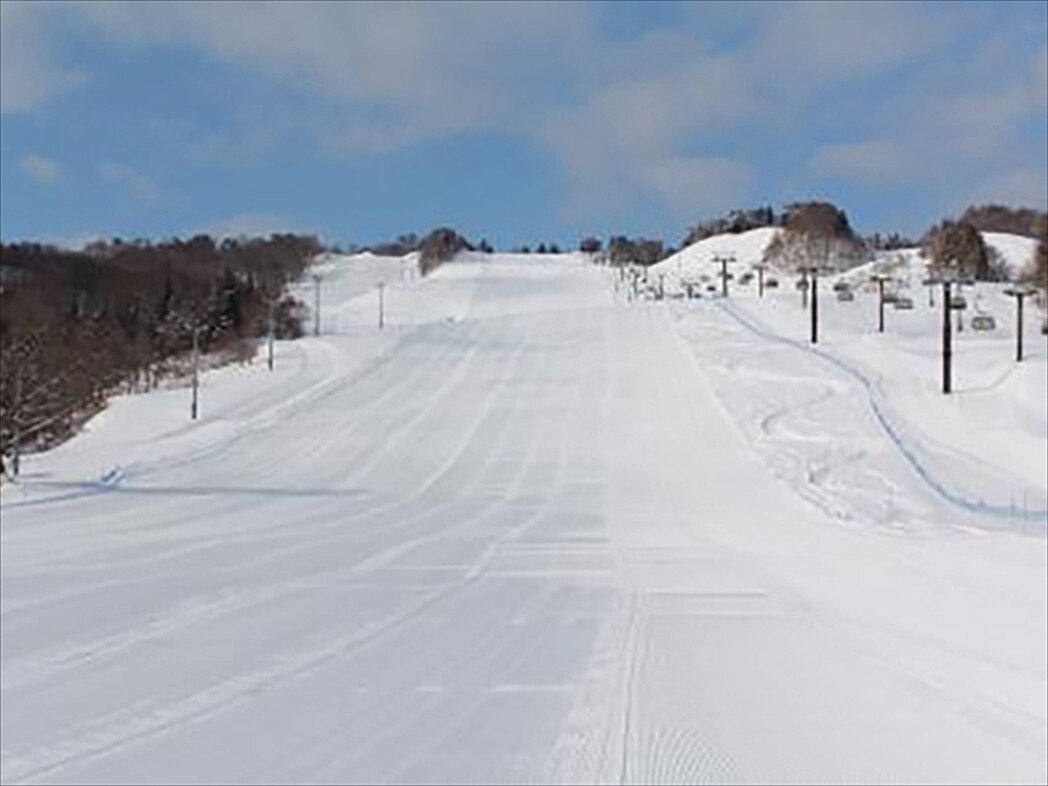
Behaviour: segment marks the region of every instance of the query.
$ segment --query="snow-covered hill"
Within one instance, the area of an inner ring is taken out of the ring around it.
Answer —
[[[893,312],[885,334],[872,334],[873,297],[825,301],[823,355],[809,351],[797,291],[734,287],[731,299],[627,301],[611,271],[574,256],[469,255],[419,280],[401,259],[358,255],[320,260],[321,335],[278,344],[274,373],[258,362],[206,374],[199,422],[189,422],[187,390],[161,391],[119,401],[66,446],[25,460],[23,479],[0,498],[0,782],[552,782],[556,783],[797,782],[1045,782],[1048,772],[1048,541],[1044,516],[1048,346],[1032,329],[1025,364],[1012,362],[1007,302],[987,299],[1002,319],[998,332],[958,337],[956,396],[936,394],[936,311]],[[748,233],[731,248],[744,264],[757,258],[767,238]],[[307,277],[300,294],[311,304],[315,284]],[[386,322],[377,324],[380,282]]]
[[[1003,259],[1011,279],[1015,280],[1024,274],[1031,272],[1038,241],[1028,237],[1005,233],[998,233],[982,232],[982,236],[986,245],[997,251]]]
[[[710,276],[714,271],[713,259],[717,256],[732,255],[736,261],[733,269],[744,270],[762,261],[765,250],[779,230],[773,227],[764,227],[737,234],[724,234],[711,236],[686,247],[650,268],[650,275],[666,275],[666,285],[676,289],[680,280],[699,280],[703,275]]]

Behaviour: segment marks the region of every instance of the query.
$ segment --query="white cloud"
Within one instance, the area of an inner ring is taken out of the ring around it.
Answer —
[[[678,156],[659,160],[641,170],[639,179],[660,196],[675,214],[681,217],[692,217],[697,213],[718,212],[740,205],[745,198],[752,180],[752,172],[748,166],[726,158]]]
[[[828,87],[883,74],[936,50],[951,36],[955,25],[947,14],[901,2],[868,2],[846,3],[832,0],[775,4],[747,46],[748,59],[753,65],[754,75],[764,83],[792,93],[810,93]]]
[[[199,227],[188,234],[206,234],[215,238],[262,237],[277,233],[293,231],[304,231],[295,227],[293,222],[275,215],[260,213],[240,213]]]
[[[1033,64],[1017,66],[1007,30],[983,31],[972,22],[983,12],[903,3],[785,3],[738,8],[699,5],[685,9],[693,22],[637,34],[607,34],[599,4],[530,3],[252,3],[248,2],[82,3],[63,5],[63,23],[127,48],[179,47],[288,88],[301,111],[266,112],[239,131],[226,128],[196,135],[189,154],[199,160],[245,161],[290,140],[311,142],[341,157],[389,152],[438,137],[476,130],[517,135],[549,151],[560,165],[572,214],[602,215],[607,207],[655,203],[685,217],[744,199],[756,170],[731,135],[759,139],[762,156],[776,132],[793,141],[810,139],[809,172],[880,187],[951,176],[974,161],[1008,171],[1018,166],[1009,158],[1017,128],[1035,112],[1043,113],[1048,89],[1048,47],[1041,47]],[[19,77],[13,104],[38,105],[71,79],[48,56],[43,28],[58,15],[4,1],[4,60],[34,62],[20,71],[50,75],[34,93],[31,78]],[[123,183],[147,203],[159,200],[159,191],[148,179],[123,167],[109,168],[106,178]],[[862,85],[893,75],[905,67],[912,86],[872,94],[870,105],[861,104]],[[954,43],[980,35],[983,49],[967,58]],[[23,30],[33,45],[8,47],[13,30]],[[729,34],[716,38],[726,25],[704,24],[703,16],[728,17]],[[230,105],[242,120],[250,100],[237,96]],[[818,139],[825,132],[841,142],[832,145]]]
[[[46,16],[52,11],[45,3],[4,0],[0,5],[0,112],[16,112],[32,110],[67,88],[83,82],[85,78],[82,74],[64,69],[53,58],[48,41]]]
[[[871,140],[862,142],[828,145],[819,148],[811,158],[810,165],[820,173],[869,185],[891,185],[904,182],[912,176],[914,163],[905,145],[896,140]]]
[[[1032,93],[1032,100],[1034,105],[1043,109],[1048,107],[1048,44],[1046,44],[1033,62],[1033,76],[1031,81]]]
[[[1048,209],[1048,170],[1034,168],[1018,168],[991,177],[976,188],[969,196],[965,204],[984,203],[1001,203],[1009,205],[1027,207],[1043,210]]]
[[[146,176],[127,166],[110,162],[104,162],[98,167],[99,174],[103,179],[122,185],[142,203],[151,206],[158,205],[163,201],[160,189]]]
[[[43,184],[49,184],[55,181],[60,173],[60,166],[56,161],[31,153],[24,156],[20,163],[23,172],[32,179]]]

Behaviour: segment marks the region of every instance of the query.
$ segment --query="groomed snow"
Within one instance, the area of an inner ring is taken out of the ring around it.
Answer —
[[[872,334],[873,294],[837,304],[824,284],[822,356],[806,347],[805,317],[791,281],[762,301],[740,286],[730,299],[627,301],[610,272],[575,256],[477,255],[416,280],[398,258],[334,257],[320,262],[323,335],[280,344],[273,374],[260,361],[206,374],[200,422],[189,424],[186,389],[121,399],[70,444],[26,461],[23,481],[0,499],[0,781],[7,782],[601,782],[1044,782],[1048,777],[1048,554],[1043,507],[1048,352],[1031,309],[1027,362],[1011,362],[1010,302],[992,288],[981,292],[1000,330],[958,339],[958,395],[936,395],[934,309],[893,312],[885,335]],[[385,282],[386,327],[377,329],[378,281]],[[951,492],[986,502],[993,508],[960,505]],[[1024,488],[1026,507],[998,508]]]

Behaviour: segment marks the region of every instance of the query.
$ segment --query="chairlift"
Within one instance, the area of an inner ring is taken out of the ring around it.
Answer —
[[[855,296],[853,291],[847,288],[837,290],[837,300],[841,302],[851,302],[855,300]]]
[[[843,280],[839,280],[834,283],[832,289],[836,292],[850,291],[851,287],[847,281]]]
[[[975,314],[971,321],[971,326],[973,330],[981,332],[987,332],[995,330],[996,326],[995,320],[993,316],[987,313]]]
[[[778,288],[779,284],[778,280],[775,278],[767,278],[764,282],[764,289],[771,289]]]
[[[950,306],[951,310],[960,310],[962,311],[967,309],[967,299],[962,295],[956,294],[952,294],[950,298]]]
[[[897,310],[911,310],[915,307],[912,298],[905,296],[896,295],[895,299],[893,301],[893,307]]]

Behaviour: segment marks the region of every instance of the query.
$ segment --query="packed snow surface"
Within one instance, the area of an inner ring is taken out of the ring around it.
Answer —
[[[202,419],[191,424],[185,388],[120,399],[62,448],[26,459],[22,481],[3,488],[0,547],[0,781],[21,782],[597,782],[1045,782],[1048,778],[1047,349],[1031,307],[1023,363],[1014,363],[1014,304],[992,286],[967,294],[998,321],[996,331],[958,336],[956,393],[938,394],[938,314],[917,283],[911,311],[889,311],[885,334],[875,333],[876,296],[860,287],[852,302],[837,302],[827,281],[820,284],[821,340],[813,352],[799,293],[790,282],[758,299],[751,282],[725,299],[634,301],[615,273],[574,256],[470,256],[419,280],[410,262],[367,255],[320,260],[321,336],[278,344],[273,373],[262,360],[209,372],[202,383]],[[300,296],[312,304],[315,284],[306,278]],[[377,328],[381,281],[385,326]]]

